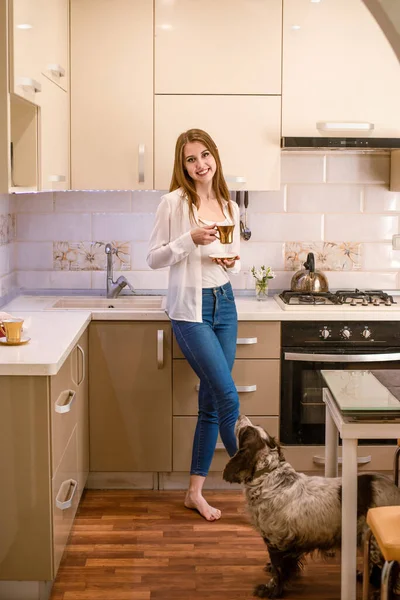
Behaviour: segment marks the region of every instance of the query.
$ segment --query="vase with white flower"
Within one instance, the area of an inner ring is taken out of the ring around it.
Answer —
[[[261,266],[258,270],[253,265],[251,272],[255,280],[255,285],[256,297],[258,301],[266,300],[268,296],[268,288],[269,280],[275,278],[275,274],[270,267]]]

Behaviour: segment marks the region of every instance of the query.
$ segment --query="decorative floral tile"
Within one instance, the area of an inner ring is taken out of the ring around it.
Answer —
[[[361,243],[355,242],[342,242],[338,243],[332,242],[287,242],[285,245],[285,270],[299,270],[305,261],[309,252],[313,252],[315,257],[315,265],[316,269],[324,271],[348,271],[361,269],[361,251],[362,247]]]
[[[72,271],[93,271],[106,270],[106,265],[105,242],[53,242],[53,266],[54,270]],[[112,246],[117,250],[113,257],[113,270],[120,271],[130,270],[131,266],[131,246],[130,242],[117,242],[113,241]]]
[[[0,214],[0,245],[3,245],[9,243],[16,238],[16,218],[15,214],[6,214],[2,213],[4,214]]]

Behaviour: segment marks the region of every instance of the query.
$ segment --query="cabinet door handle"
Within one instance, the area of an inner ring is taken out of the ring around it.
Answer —
[[[246,178],[242,176],[240,176],[226,175],[225,178],[226,182],[229,183],[246,183]]]
[[[35,93],[41,92],[41,83],[31,78],[27,77],[18,77],[16,81],[16,85],[20,87],[32,89]]]
[[[71,408],[76,396],[76,392],[72,390],[64,390],[59,396],[55,403],[55,412],[62,414],[66,413],[71,411]]]
[[[138,149],[138,182],[140,183],[144,183],[145,181],[145,145],[143,144],[139,144]]]
[[[49,64],[47,67],[48,70],[54,75],[60,77],[64,77],[65,75],[65,70],[61,65],[57,64]]]
[[[258,341],[257,337],[250,337],[248,338],[237,338],[237,342],[236,340],[237,345],[245,345],[256,344]]]
[[[64,175],[51,175],[48,177],[48,181],[51,182],[65,182],[66,180],[66,176]]]
[[[320,131],[349,131],[360,132],[370,131],[374,130],[374,124],[369,122],[359,122],[333,121],[331,122],[316,122],[316,128]]]
[[[257,390],[257,386],[255,383],[254,385],[240,386],[236,386],[236,389],[238,393],[243,393],[254,392]],[[196,391],[199,391],[200,387],[200,386],[199,382],[195,387]]]
[[[77,481],[72,479],[68,479],[61,484],[59,491],[56,497],[56,506],[61,510],[65,510],[71,507],[73,498],[76,492],[78,486]],[[64,498],[63,500],[60,498]]]
[[[80,352],[82,361],[82,376],[81,380],[77,383],[78,387],[81,385],[84,380],[86,375],[85,370],[86,365],[85,364],[85,353],[82,347],[78,344],[77,345],[77,350]]]
[[[221,442],[217,442],[215,449],[218,450],[225,450],[225,447],[223,443]]]
[[[362,456],[357,458],[357,464],[367,464],[371,462],[371,455],[365,455],[367,456]],[[321,456],[315,455],[313,457],[313,462],[318,465],[325,465],[325,456]],[[338,464],[342,464],[342,457],[338,457]]]
[[[162,330],[158,330],[157,333],[157,365],[158,369],[162,369],[164,365],[164,331]]]

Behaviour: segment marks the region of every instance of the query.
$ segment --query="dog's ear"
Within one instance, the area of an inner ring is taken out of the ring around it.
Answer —
[[[253,478],[256,467],[258,451],[265,447],[265,443],[260,437],[256,430],[252,427],[246,427],[239,433],[239,449],[235,455],[230,459],[225,468],[223,474],[223,479],[231,483],[243,483]]]

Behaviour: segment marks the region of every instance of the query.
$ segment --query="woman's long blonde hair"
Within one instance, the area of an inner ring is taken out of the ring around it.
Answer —
[[[186,195],[188,201],[190,220],[195,222],[193,207],[199,208],[200,204],[200,199],[198,195],[193,181],[186,171],[184,164],[184,148],[187,143],[194,142],[199,142],[203,144],[215,159],[216,165],[216,170],[212,182],[212,187],[222,211],[224,200],[228,202],[228,212],[233,221],[233,213],[230,202],[230,194],[225,180],[223,174],[222,167],[217,146],[209,135],[205,131],[198,129],[192,129],[180,134],[176,142],[174,164],[172,177],[169,192],[182,188]]]

